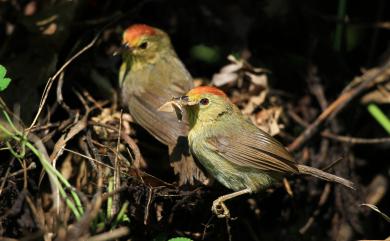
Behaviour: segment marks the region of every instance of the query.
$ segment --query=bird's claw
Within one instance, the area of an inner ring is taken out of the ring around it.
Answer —
[[[212,212],[219,218],[230,218],[230,212],[229,210],[224,203],[219,197],[218,199],[214,200],[213,203],[212,208]]]

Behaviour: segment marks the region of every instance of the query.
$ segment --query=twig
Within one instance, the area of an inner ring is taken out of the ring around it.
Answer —
[[[326,109],[327,105],[328,107],[328,102],[325,97],[324,90],[320,82],[320,78],[318,76],[318,69],[316,65],[310,64],[308,67],[308,71],[306,81],[308,82],[308,86],[310,91],[316,98],[319,103],[322,110]]]
[[[244,225],[247,229],[249,234],[253,241],[260,241],[260,240],[251,224],[249,220],[245,218],[245,219],[242,220],[242,221]]]
[[[371,204],[363,203],[361,204],[360,205],[360,206],[364,206],[368,207],[372,210],[378,213],[389,223],[390,223],[390,217],[386,214],[380,210],[379,209],[377,206]]]
[[[57,122],[53,123],[48,123],[44,125],[38,126],[34,126],[36,127],[31,128],[31,131],[39,131],[49,129],[53,127],[58,127],[60,126],[60,122]]]
[[[94,104],[99,110],[103,110],[104,105],[105,105],[110,102],[108,101],[104,101],[101,103],[100,103],[94,99],[88,91],[84,90],[82,92],[83,96],[85,96],[87,100],[88,100]]]
[[[306,223],[299,231],[302,234],[306,233],[307,231],[314,222],[316,217],[320,214],[320,210],[323,205],[325,204],[328,199],[330,193],[331,187],[330,189],[331,185],[328,183],[327,183],[324,188],[319,201],[318,205],[316,209],[312,215],[308,220]]]
[[[310,91],[316,98],[321,108],[321,111],[323,111],[327,108],[328,104],[328,100],[326,99],[323,86],[321,83],[321,79],[318,75],[318,67],[312,64],[309,64],[308,69],[307,78],[308,86]],[[329,144],[330,141],[327,139],[322,139],[320,145],[319,154],[316,158],[317,162],[321,163],[323,162],[327,159]],[[335,119],[333,119],[331,123],[332,124],[330,128],[333,132],[336,128],[334,127],[336,127],[337,123]]]
[[[386,143],[390,143],[390,137],[378,138],[369,138],[371,139],[366,138],[362,138],[346,136],[336,135],[326,130],[320,133],[324,137],[341,142],[345,142],[351,144],[375,144]]]
[[[23,158],[22,163],[22,170],[21,170],[23,174],[23,190],[27,190],[28,186],[28,180],[27,169],[28,167],[26,166],[26,162],[25,158]]]
[[[133,152],[134,156],[134,166],[138,168],[139,166],[140,168],[141,163],[144,163],[140,150],[139,150],[138,146],[133,139],[129,137],[126,133],[122,132],[121,134],[121,138],[128,144]],[[88,124],[91,125],[96,125],[109,129],[119,132],[119,131],[117,128],[110,125],[99,123],[93,121],[89,121]]]
[[[37,225],[43,233],[47,233],[45,228],[44,221],[45,219],[41,217],[40,216],[38,211],[34,204],[34,203],[31,199],[29,195],[26,195],[25,199],[28,205],[29,206],[32,213],[35,221]]]
[[[353,145],[356,144],[375,144],[386,143],[390,143],[390,137],[376,138],[364,138],[347,136],[341,135],[337,135],[333,133],[332,134],[329,130],[325,130],[321,132],[321,136],[337,141],[341,142],[345,142]],[[309,124],[294,112],[292,110],[288,110],[288,113],[291,118],[296,122],[302,126],[307,127],[309,126]]]
[[[45,226],[43,222],[44,219],[41,219],[38,214],[38,211],[34,204],[34,203],[29,196],[30,195],[26,195],[25,199],[28,205],[29,206],[32,213],[35,221],[40,230],[42,230],[43,233],[47,233],[45,231]]]
[[[138,147],[138,146],[133,139],[129,137],[126,133],[122,133],[121,136],[124,141],[129,145],[134,155],[134,165],[137,169],[138,168],[142,165],[145,166],[147,166],[140,163],[144,163],[144,161],[141,155],[141,153]]]
[[[341,157],[337,159],[328,165],[323,168],[320,169],[323,171],[327,171],[333,167],[340,162],[343,158],[344,157]]]
[[[102,196],[102,200],[103,202],[107,200],[108,198],[118,194],[119,193],[124,191],[128,189],[128,186],[126,185],[124,185],[115,190],[111,192],[103,193]]]
[[[55,175],[49,172],[47,172],[49,177],[49,180],[53,194],[53,207],[56,207],[57,213],[59,213],[60,205],[60,192],[57,183],[58,181]],[[48,161],[50,160],[45,146],[43,145],[42,141],[38,137],[31,133],[30,135],[29,133],[29,139],[31,139],[34,143],[34,144],[39,151],[42,156]]]
[[[375,205],[376,205],[382,201],[383,199],[387,194],[389,187],[388,181],[388,177],[380,174],[377,174],[371,181],[368,185],[365,192],[367,193],[365,197],[364,198],[364,203]]]
[[[92,41],[79,51],[63,64],[60,68],[53,76],[49,78],[48,82],[47,82],[42,95],[37,113],[34,118],[29,128],[26,129],[27,133],[29,133],[31,129],[32,128],[33,128],[37,121],[41,112],[42,112],[44,106],[50,90],[52,86],[53,83],[56,79],[65,69],[72,62],[78,57],[93,46],[97,40],[99,36],[99,34],[94,37]]]
[[[66,145],[67,142],[80,132],[84,130],[86,128],[87,124],[87,118],[89,113],[87,112],[83,117],[83,118],[76,123],[68,132],[62,135],[55,145],[52,153],[49,160],[53,161],[54,160],[58,158],[62,153],[63,149]]]
[[[74,154],[87,159],[93,161],[97,162],[100,165],[102,165],[110,169],[114,169],[114,168],[102,162],[100,162],[97,160],[91,157],[87,156],[75,151],[71,150],[72,149],[63,148],[64,151],[67,151]]]
[[[147,224],[149,213],[152,197],[153,192],[153,188],[149,186],[148,195],[147,203],[145,207],[144,220],[144,225],[148,225]]]
[[[286,191],[290,197],[293,197],[294,196],[290,185],[287,179],[288,178],[283,178],[283,184],[285,188]]]
[[[118,156],[120,143],[122,130],[122,110],[121,113],[119,123],[119,127],[117,141],[115,157],[114,164],[114,190],[115,190],[120,187],[120,175],[119,177],[120,171],[120,165]],[[118,212],[119,208],[118,209],[120,200],[119,199],[119,195],[115,195],[113,198],[113,205],[111,211],[111,215],[112,217]]]
[[[120,227],[120,228],[113,230],[88,238],[87,241],[104,241],[116,239],[124,236],[130,233],[128,232],[130,231],[128,227]]]
[[[94,197],[83,216],[81,220],[74,224],[74,227],[68,235],[68,240],[82,240],[82,238],[84,234],[89,232],[89,227],[92,221],[98,214],[101,208],[102,203],[103,203],[102,199],[102,195],[100,190],[98,190]]]
[[[230,219],[231,218],[227,217],[225,219],[226,224],[226,228],[228,236],[228,240],[231,241],[233,240],[231,229],[231,225],[229,223]]]
[[[84,97],[80,92],[73,88],[74,89],[72,89],[75,94],[78,98],[82,104],[84,108],[87,111],[85,112],[89,112],[95,108],[95,107],[90,108],[87,102],[84,98]]]
[[[4,237],[1,238],[2,241],[20,241],[20,239],[16,239],[2,236]]]
[[[15,158],[14,156],[12,159],[13,160],[11,160],[6,172],[4,176],[5,177],[3,177],[0,179],[2,182],[0,186],[0,195],[1,195],[7,179],[10,177],[11,177],[12,173],[10,176],[9,172],[10,174],[10,170],[13,165]]]
[[[64,101],[62,94],[62,88],[64,80],[64,72],[61,72],[57,86],[56,93],[57,97],[57,101],[69,114],[76,112],[70,108]]]
[[[79,140],[79,144],[80,148],[84,151],[85,155],[86,156],[90,158],[87,158],[87,159],[92,167],[96,172],[97,168],[96,164],[92,161],[90,160],[96,159],[96,156],[94,152],[94,157],[93,159],[90,153],[89,148],[90,147],[89,142],[93,142],[89,139],[91,137],[88,134],[89,130],[87,131],[87,135],[83,137]]]
[[[6,179],[20,174],[24,172],[23,168],[22,170],[19,170],[10,174],[9,173],[6,173],[5,177],[1,177],[0,180],[1,181],[6,180]],[[26,168],[25,169],[26,171],[35,169],[36,168],[36,164],[37,163],[33,162]],[[3,185],[0,188],[0,190],[2,189]],[[1,195],[1,191],[0,192]],[[8,174],[8,177],[7,175]]]
[[[355,87],[344,92],[322,112],[313,123],[310,124],[303,133],[302,133],[289,145],[288,150],[293,151],[299,148],[310,138],[318,131],[320,125],[324,123],[326,120],[331,119],[338,113],[354,98],[360,94],[364,91],[370,88],[375,85],[378,81],[380,79],[388,78],[390,74],[390,58],[385,64],[377,69],[372,69],[367,71],[359,78],[363,79],[360,84]]]
[[[204,227],[202,234],[202,236],[201,240],[204,240],[207,234],[207,229],[212,226],[214,225],[212,224],[210,224],[214,218],[214,215],[211,215],[211,216],[207,222],[206,224],[202,224]]]

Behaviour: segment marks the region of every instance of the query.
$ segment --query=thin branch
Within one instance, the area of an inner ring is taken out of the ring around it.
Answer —
[[[120,162],[118,156],[121,137],[122,129],[122,110],[121,113],[119,123],[119,127],[117,141],[114,164],[114,190],[115,190],[120,187]],[[119,199],[119,195],[115,195],[113,198],[113,205],[111,211],[111,215],[112,217],[118,212],[119,208],[119,204],[120,200]]]
[[[289,145],[288,149],[291,151],[297,150],[299,148],[318,131],[320,125],[326,121],[333,118],[337,114],[353,99],[364,91],[370,88],[376,84],[381,80],[389,78],[390,74],[390,58],[383,66],[366,71],[358,80],[362,80],[357,86],[348,90],[344,92],[332,103],[318,116],[316,120],[307,127],[306,130],[302,133]]]
[[[331,186],[329,183],[327,183],[324,188],[321,195],[318,205],[316,209],[312,215],[308,220],[304,226],[299,230],[300,234],[303,234],[307,232],[307,231],[311,226],[314,222],[316,217],[320,214],[321,207],[325,204],[329,197]]]
[[[8,173],[8,169],[6,174],[5,177],[1,177],[0,180],[1,181],[5,180],[4,181],[8,178],[19,175],[20,174],[24,172],[25,169],[27,171],[32,170],[36,168],[36,164],[35,162],[31,162],[29,166],[24,169],[19,170],[10,174]],[[2,184],[0,190],[4,187],[3,186]],[[1,190],[0,193],[1,195]],[[12,166],[11,164],[10,166]]]
[[[332,133],[326,130],[320,133],[324,137],[341,142],[345,142],[351,144],[373,144],[390,143],[390,137],[378,138],[363,138],[346,136],[338,135]]]
[[[129,234],[130,231],[128,227],[121,227],[119,228],[114,230],[108,231],[104,233],[91,237],[86,241],[104,241],[117,239],[124,236]]]
[[[27,128],[27,132],[28,134],[32,127],[33,128],[37,121],[42,111],[53,83],[58,77],[65,69],[67,67],[78,57],[92,47],[93,47],[99,36],[99,34],[94,37],[92,41],[79,51],[63,64],[60,68],[53,76],[49,78],[48,82],[47,82],[42,95],[37,113],[34,118],[34,119],[29,128]]]
[[[328,130],[325,130],[320,133],[323,137],[337,141],[341,142],[345,142],[348,143],[352,145],[363,144],[367,144],[367,145],[371,144],[375,144],[390,143],[390,137],[376,138],[366,138],[354,137],[342,135],[338,135],[333,133]],[[310,125],[298,115],[294,112],[292,110],[288,110],[288,113],[291,118],[300,125],[306,127]]]

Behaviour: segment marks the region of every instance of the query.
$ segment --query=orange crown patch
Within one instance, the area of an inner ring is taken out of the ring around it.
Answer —
[[[194,88],[187,93],[187,95],[191,96],[192,95],[210,94],[216,95],[218,96],[222,96],[226,97],[226,94],[221,90],[215,87],[207,86],[200,86],[195,88]]]
[[[155,29],[152,27],[145,24],[135,24],[133,25],[132,25],[125,30],[123,34],[123,43],[126,43],[131,45],[136,42],[137,42],[140,37],[142,36],[149,35],[153,35],[157,33]]]

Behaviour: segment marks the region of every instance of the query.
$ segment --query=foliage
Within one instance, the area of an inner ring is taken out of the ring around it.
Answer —
[[[5,90],[7,88],[11,81],[11,79],[6,77],[6,68],[2,65],[0,63],[0,92]]]

